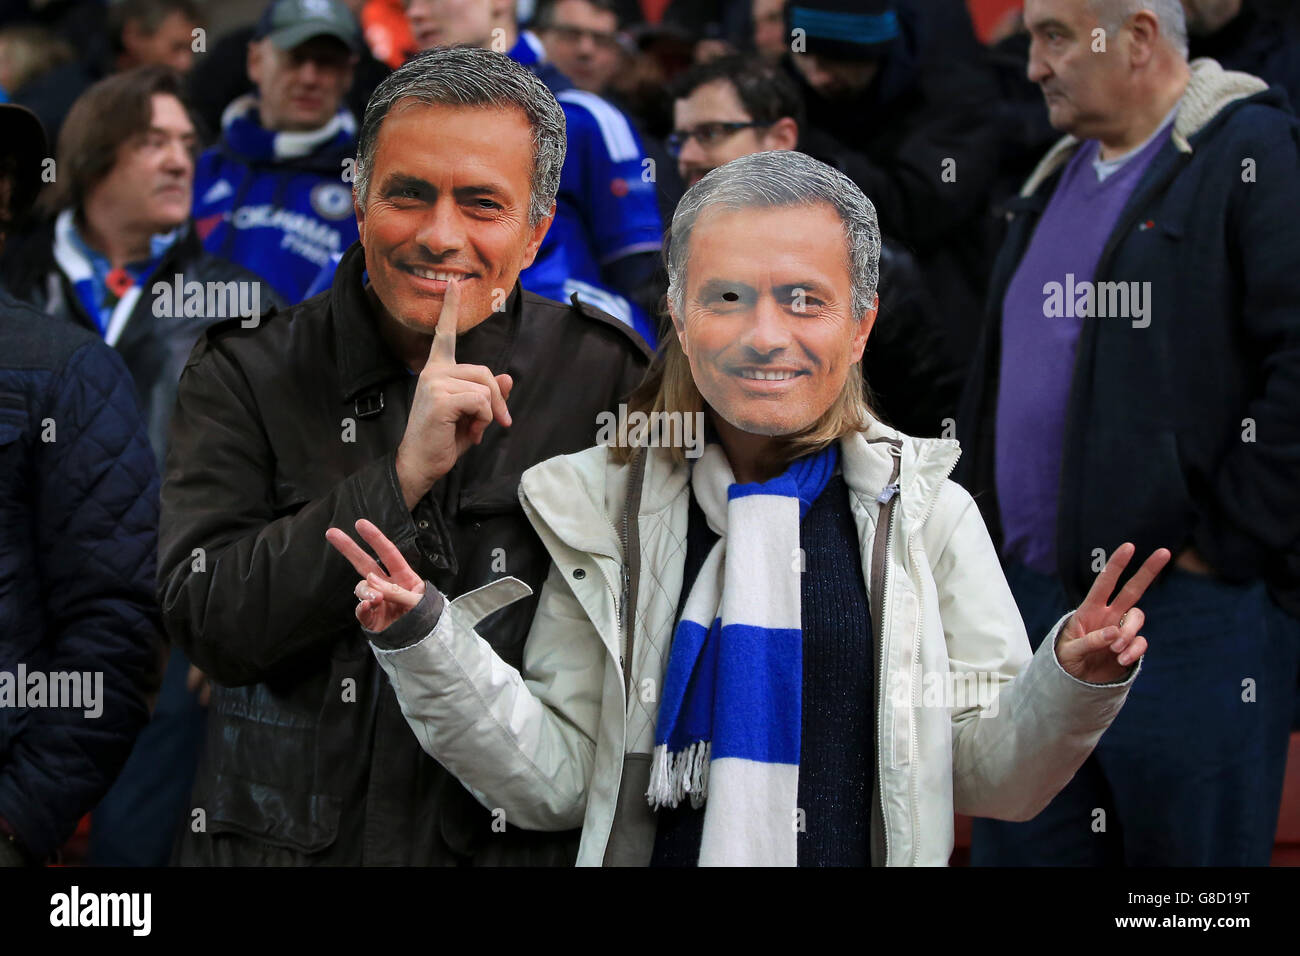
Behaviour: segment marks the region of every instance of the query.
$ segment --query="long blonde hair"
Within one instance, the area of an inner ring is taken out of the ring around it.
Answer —
[[[878,418],[871,406],[870,393],[861,371],[861,362],[851,364],[840,393],[827,411],[803,430],[775,439],[776,464],[785,465],[805,455],[817,452],[846,435],[866,430],[872,418]],[[682,418],[700,412],[710,413],[692,377],[689,361],[671,328],[644,380],[627,400],[628,414],[643,412],[653,420],[655,413],[681,413]],[[611,454],[617,462],[628,463],[637,449],[632,445],[619,445],[611,448]],[[676,443],[669,448],[674,461],[684,463],[686,459],[684,444]]]

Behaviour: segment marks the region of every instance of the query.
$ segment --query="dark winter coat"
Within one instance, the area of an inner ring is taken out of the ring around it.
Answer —
[[[119,356],[95,335],[39,313],[0,290],[0,679],[10,686],[0,690],[0,816],[34,862],[50,855],[71,835],[81,817],[100,800],[127,759],[137,735],[148,719],[147,697],[158,688],[161,634],[153,593],[158,505],[158,476],[130,378]],[[21,667],[31,691],[33,671],[45,674],[48,694],[53,674],[79,675],[82,707],[29,706],[17,706],[16,683]]]
[[[1093,579],[1096,554],[1132,540],[1141,558],[1160,546],[1177,553],[1192,545],[1218,574],[1232,581],[1265,580],[1283,607],[1300,615],[1300,273],[1295,254],[1300,245],[1300,127],[1280,92],[1245,74],[1225,72],[1213,60],[1197,60],[1170,137],[1148,166],[1110,235],[1093,278],[1094,282],[1151,283],[1146,318],[1084,318],[1071,377],[1057,524],[1057,568],[1072,600],[1080,600]],[[1011,207],[1008,235],[994,270],[983,336],[956,421],[964,453],[956,477],[974,494],[996,539],[999,531],[994,460],[1003,296],[1077,142],[1067,137],[1050,152]]]
[[[492,815],[418,745],[354,617],[356,573],[325,541],[330,526],[352,531],[359,517],[373,521],[444,595],[459,596],[507,573],[528,582],[535,594],[485,619],[479,630],[505,660],[517,666],[550,560],[522,510],[517,493],[521,472],[544,459],[593,445],[599,418],[639,382],[647,362],[642,341],[623,324],[591,309],[552,302],[514,288],[504,310],[457,338],[457,360],[512,375],[511,428],[493,425],[411,511],[405,505],[394,467],[417,379],[382,343],[362,280],[364,252],[357,244],[342,259],[331,290],[245,330],[236,323],[215,327],[199,342],[181,381],[163,492],[159,594],[169,634],[216,684],[193,805],[205,811],[205,831],[186,833],[181,863],[431,865],[496,862],[572,863],[577,835],[498,831]]]

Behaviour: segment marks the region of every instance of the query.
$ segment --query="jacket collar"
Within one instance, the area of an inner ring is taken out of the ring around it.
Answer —
[[[524,472],[520,492],[561,543],[578,551],[620,558],[622,548],[611,515],[621,508],[626,497],[630,466],[614,463],[606,447],[598,446],[579,453],[550,459]],[[873,502],[889,483],[893,464],[892,445],[900,454],[899,484],[903,518],[909,528],[924,521],[960,454],[959,444],[953,439],[920,439],[907,436],[871,418],[867,430],[841,439],[841,461],[846,483],[864,507]],[[686,490],[691,469],[673,461],[667,449],[651,448],[646,451],[639,516],[644,518],[666,512]]]
[[[1171,136],[1176,149],[1180,152],[1189,154],[1193,152],[1191,140],[1233,103],[1257,95],[1269,88],[1264,81],[1247,73],[1225,70],[1214,60],[1201,57],[1190,64],[1191,76],[1179,104]],[[1072,135],[1066,135],[1052,147],[1027,180],[1020,193],[1022,197],[1031,196],[1049,178],[1068,163],[1082,141]]]
[[[960,455],[960,445],[951,439],[909,437],[872,418],[866,432],[853,434],[841,440],[841,458],[846,484],[862,505],[872,504],[889,484],[895,453],[899,456],[899,495],[903,522],[908,527],[918,527],[929,514],[946,478],[950,475]]]
[[[356,120],[348,109],[342,108],[324,125],[318,129],[298,132],[269,130],[262,125],[258,111],[258,101],[255,94],[247,94],[232,101],[223,113],[221,120],[223,138],[228,149],[234,153],[254,162],[295,163],[322,151],[335,151],[348,148],[355,140],[357,133]]]
[[[365,254],[360,242],[354,242],[340,260],[329,293],[329,305],[335,339],[335,352],[343,401],[352,401],[359,395],[395,378],[400,378],[407,370],[392,354],[378,333],[370,301],[364,290]]]
[[[340,261],[328,294],[335,341],[335,352],[343,401],[352,401],[364,393],[376,390],[385,383],[409,374],[409,370],[393,355],[380,335],[370,298],[366,293],[363,279],[366,269],[364,248],[358,240],[347,250]],[[504,368],[522,318],[522,290],[517,280],[502,313],[492,315],[485,322],[464,334],[466,347],[472,352],[475,339],[488,339],[488,333],[500,332],[493,337],[501,340],[501,347],[492,349],[492,359],[497,359]],[[488,355],[462,353],[458,344],[458,358],[478,364],[494,365]],[[497,323],[501,328],[487,329],[488,323]]]
[[[32,234],[33,252],[40,267],[36,272],[47,286],[52,282],[56,288],[63,288],[63,295],[68,309],[78,322],[102,336],[105,330],[101,329],[97,317],[91,315],[77,290],[77,283],[91,281],[92,264],[66,233],[75,229],[74,211],[69,207],[40,225]],[[170,281],[172,272],[183,271],[204,254],[191,218],[167,235],[172,237],[161,251],[149,272],[135,284],[143,291],[131,307],[119,344],[123,346],[152,327],[152,323],[142,323],[128,321],[141,309],[140,300],[157,278]]]

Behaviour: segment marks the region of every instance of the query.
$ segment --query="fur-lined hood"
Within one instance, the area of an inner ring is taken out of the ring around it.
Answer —
[[[1242,72],[1225,70],[1218,62],[1210,58],[1200,58],[1190,63],[1191,77],[1179,104],[1171,136],[1177,149],[1188,154],[1192,153],[1191,139],[1231,103],[1254,96],[1268,88],[1268,84],[1256,76]],[[1082,141],[1073,135],[1066,135],[1052,147],[1027,180],[1020,193],[1022,197],[1030,196],[1059,169],[1066,165]]]

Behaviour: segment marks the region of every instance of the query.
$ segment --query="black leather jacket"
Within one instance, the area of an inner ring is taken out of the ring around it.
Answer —
[[[487,618],[479,630],[503,658],[516,667],[550,560],[518,504],[517,488],[522,471],[541,460],[594,445],[600,411],[611,409],[640,381],[649,355],[639,337],[615,320],[586,306],[563,306],[515,288],[504,311],[458,337],[457,358],[513,375],[510,429],[493,425],[413,510],[406,510],[393,459],[404,430],[416,378],[390,354],[378,334],[361,280],[365,253],[355,244],[343,258],[331,290],[245,330],[236,322],[215,326],[196,347],[182,376],[165,477],[159,560],[159,598],[170,635],[214,682],[207,744],[195,787],[192,817],[177,858],[187,864],[284,864],[451,865],[462,863],[566,864],[574,860],[577,833],[545,834],[493,827],[493,815],[420,749],[354,618],[356,573],[324,540],[325,529],[369,518],[396,543],[416,571],[448,595],[459,595],[507,573],[532,585],[535,595]]]

